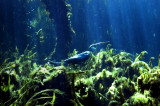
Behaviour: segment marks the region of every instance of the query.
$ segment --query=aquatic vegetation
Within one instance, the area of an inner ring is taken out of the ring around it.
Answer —
[[[126,104],[133,106],[146,105],[148,106],[157,105],[153,103],[156,101],[152,98],[150,97],[148,97],[140,93],[137,93],[133,95],[129,101],[130,102],[123,105],[128,105]]]
[[[30,26],[35,27],[36,27],[38,22],[35,18],[34,20],[30,21]]]
[[[71,24],[71,20],[70,18],[72,14],[71,9],[72,9],[70,4],[67,3],[67,0],[49,1],[51,0],[41,0],[41,1],[45,6],[45,10],[46,10],[50,13],[49,16],[50,19],[54,21],[51,22],[55,24],[54,29],[55,27],[55,31],[54,33],[57,37],[57,41],[56,41],[57,43],[56,54],[62,53],[65,54],[66,57],[69,52],[69,48],[71,44],[73,35],[75,35],[75,33],[74,29],[73,29]],[[63,38],[63,43],[62,41]],[[51,26],[50,28],[52,28]],[[57,56],[59,56],[58,54]]]
[[[144,57],[147,53],[147,51],[143,51],[135,56],[135,54],[131,54],[124,51],[112,49],[110,44],[107,45],[106,49],[104,48],[99,51],[97,46],[97,51],[93,52],[98,44],[104,44],[107,42],[101,42],[90,45],[89,47],[92,51],[83,52],[79,55],[78,51],[86,50],[88,44],[95,38],[95,42],[101,40],[112,40],[113,46],[119,49],[125,47],[126,51],[136,52],[143,49],[150,50],[153,54],[151,55],[157,55],[158,48],[152,48],[160,43],[152,43],[153,39],[157,41],[159,32],[158,30],[159,26],[158,9],[155,7],[156,3],[149,3],[144,0],[139,3],[138,0],[129,2],[118,0],[119,1],[107,0],[84,0],[15,0],[8,2],[4,0],[1,0],[0,19],[0,32],[1,36],[0,43],[0,70],[0,106],[51,106],[55,105],[62,106],[125,106],[147,105],[156,106],[160,105],[160,56],[154,58],[156,62],[158,59],[157,66],[154,66],[154,59],[152,56],[148,64],[148,57],[143,61]],[[48,60],[52,59],[56,61],[60,60],[60,66],[49,64]],[[140,8],[136,8],[137,5],[130,5],[128,10],[128,4],[132,4],[137,2]],[[25,48],[27,44],[32,46],[36,45],[37,46],[30,49],[28,45],[26,49]],[[88,53],[87,58],[82,58],[85,53]],[[75,47],[72,54],[68,52]],[[74,23],[75,31],[72,26],[72,22]],[[148,15],[152,16],[144,18],[143,17]],[[145,4],[144,6],[139,5],[140,3]],[[75,60],[81,60],[76,63]],[[76,45],[80,43],[84,45]],[[67,54],[69,58],[66,60]],[[141,41],[142,38],[146,41]],[[116,12],[118,8],[120,11]],[[69,1],[72,5],[68,4]],[[82,56],[79,58],[75,57]]]
[[[140,61],[138,60],[143,59],[143,56],[148,53],[147,51],[143,51],[135,58],[135,62]]]
[[[144,93],[145,90],[149,90],[150,91],[150,95],[153,97],[159,97],[160,95],[159,89],[160,87],[159,88],[160,82],[160,78],[159,80],[160,76],[160,72],[159,74],[160,69],[153,69],[153,71],[151,72],[147,72],[143,73],[138,77],[137,82],[140,92]]]
[[[160,69],[160,53],[159,55],[159,60],[158,58],[159,62],[158,65]]]
[[[0,95],[8,95],[0,99],[1,105],[65,105],[97,105],[101,106],[106,105],[124,105],[122,106],[131,105],[133,106],[138,105],[156,105],[160,103],[158,99],[160,94],[159,90],[160,80],[160,71],[159,66],[152,67],[152,61],[151,59],[149,65],[145,62],[141,60],[143,56],[146,52],[142,52],[141,54],[136,57],[134,62],[131,54],[126,52],[120,52],[117,54],[114,53],[114,49],[108,47],[110,46],[108,43],[106,50],[102,50],[96,54],[91,53],[91,57],[82,64],[78,65],[71,65],[65,66],[61,65],[56,67],[50,64],[39,65],[36,61],[33,61],[35,56],[36,56],[36,52],[33,52],[35,47],[28,51],[28,47],[25,49],[24,54],[20,55],[17,47],[16,46],[15,60],[11,61],[7,58],[0,67]],[[77,54],[76,48],[73,53],[68,55],[71,56]]]
[[[75,36],[76,34],[72,26],[71,19],[72,14],[71,11],[72,8],[70,4],[67,3],[67,1],[65,1],[65,4],[68,9],[67,15],[66,15],[68,19],[70,28],[70,30]]]
[[[36,32],[36,36],[37,35],[40,42],[41,43],[45,42],[44,41],[44,33],[42,29],[40,29]]]
[[[149,63],[150,68],[151,66],[151,70],[153,68],[152,63],[153,59],[156,59],[153,57],[151,57]]]
[[[110,100],[109,104],[111,105],[115,104],[118,105],[122,105],[125,101],[125,100],[129,99],[130,95],[131,96],[137,91],[135,86],[134,82],[131,81],[124,77],[123,77],[116,79],[112,84],[112,86],[107,90],[109,91],[105,93],[107,94],[105,94],[108,99]]]
[[[106,93],[113,82],[115,78],[113,77],[111,72],[110,72],[105,69],[103,69],[102,72],[100,72],[96,75],[94,81],[93,79],[94,83],[94,89],[98,91],[99,93],[104,94]]]
[[[139,61],[132,63],[131,66],[135,71],[137,67],[138,68],[143,69],[139,67],[143,67],[144,73],[146,71],[150,72],[151,70],[148,64],[142,61]],[[138,71],[139,71],[139,70],[138,69]],[[141,71],[140,70],[140,72],[141,72]]]
[[[57,43],[55,43],[54,48],[54,49],[50,54],[50,55],[45,58],[44,61],[49,61],[47,60],[51,59],[51,57],[55,54],[56,50]]]
[[[75,55],[79,52],[75,49],[74,48],[73,53],[68,53],[68,57],[76,56]]]

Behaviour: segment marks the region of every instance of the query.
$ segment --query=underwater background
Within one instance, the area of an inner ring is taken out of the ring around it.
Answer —
[[[149,105],[159,105],[160,101],[160,41],[160,8],[159,10],[160,1],[156,0],[8,0],[10,1],[0,0],[0,95],[5,95],[0,97],[0,105],[23,106],[45,105],[50,106],[56,105],[61,106],[65,105],[72,106],[85,106],[89,105],[96,106],[114,106],[121,105],[126,106]],[[84,59],[80,53],[84,54],[86,50],[89,51],[88,57]],[[94,47],[94,50],[90,51],[90,47]],[[54,63],[60,63],[58,65]]]

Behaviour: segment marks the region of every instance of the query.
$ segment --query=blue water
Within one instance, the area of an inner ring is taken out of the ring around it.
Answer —
[[[44,58],[50,55],[56,46],[56,50],[55,54],[50,57],[53,60],[61,60],[67,58],[67,54],[73,51],[73,49],[77,49],[79,53],[84,51],[88,49],[89,45],[96,42],[101,42],[110,41],[110,44],[112,44],[112,48],[117,49],[117,51],[124,50],[133,54],[139,53],[144,50],[148,51],[148,55],[146,55],[145,61],[148,62],[151,56],[157,58],[152,62],[157,66],[157,61],[160,51],[159,47],[160,33],[160,8],[159,10],[160,1],[156,0],[66,0],[71,6],[71,13],[70,22],[66,16],[67,11],[68,11],[63,2],[63,0],[46,0],[42,1],[38,0],[13,0],[9,2],[5,0],[0,0],[0,52],[1,50],[0,58],[1,62],[6,58],[10,56],[9,54],[15,51],[15,46],[17,46],[22,54],[26,47],[29,43],[29,49],[36,45],[37,58],[39,63],[45,63]],[[43,30],[43,39],[40,39],[40,35],[35,34],[41,29]],[[99,47],[105,49],[106,45],[102,45]],[[75,32],[69,31],[71,26]],[[49,16],[47,15],[45,10],[49,11]],[[6,51],[9,51],[7,55]]]
[[[111,41],[112,47],[115,48],[119,50],[124,50],[131,53],[135,54],[140,52],[144,50],[148,51],[148,58],[151,57],[151,56],[158,57],[158,55],[160,51],[159,46],[160,32],[159,27],[160,29],[160,21],[159,19],[160,15],[160,11],[159,7],[160,1],[142,0],[87,0],[79,0],[78,4],[77,1],[69,0],[69,2],[72,6],[72,14],[73,12],[72,21],[73,25],[77,35],[85,35],[86,40],[87,40],[86,44],[90,44],[94,41],[98,42],[99,41],[107,41],[105,40]],[[77,42],[77,39],[79,39],[82,37],[78,37],[76,38],[75,39],[75,45],[79,45],[77,44],[82,43],[84,42]],[[81,48],[80,45],[79,48]],[[146,60],[149,61],[148,59]]]

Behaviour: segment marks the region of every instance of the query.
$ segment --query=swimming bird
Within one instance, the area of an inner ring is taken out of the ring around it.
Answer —
[[[64,60],[63,63],[64,67],[65,66],[69,64],[80,64],[84,62],[90,57],[91,51],[87,51],[83,52],[74,56]],[[57,66],[61,65],[61,62],[50,61],[48,62]]]
[[[96,46],[101,44],[105,44],[109,42],[109,41],[105,42],[100,42],[92,44],[89,46],[89,49]]]
[[[93,44],[89,46],[89,50],[91,51],[86,51],[81,53],[69,58],[64,60],[63,62],[64,67],[65,66],[69,64],[80,64],[84,62],[89,59],[91,52],[94,52],[96,50],[95,46],[102,44],[109,43],[107,42],[99,42],[94,44]],[[59,62],[51,61],[49,60],[48,62],[55,65],[55,66],[59,66],[63,63],[62,62]]]

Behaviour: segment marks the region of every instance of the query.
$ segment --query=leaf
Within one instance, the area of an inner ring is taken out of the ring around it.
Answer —
[[[53,98],[51,102],[54,106],[55,98],[56,100],[55,92],[53,94]]]

